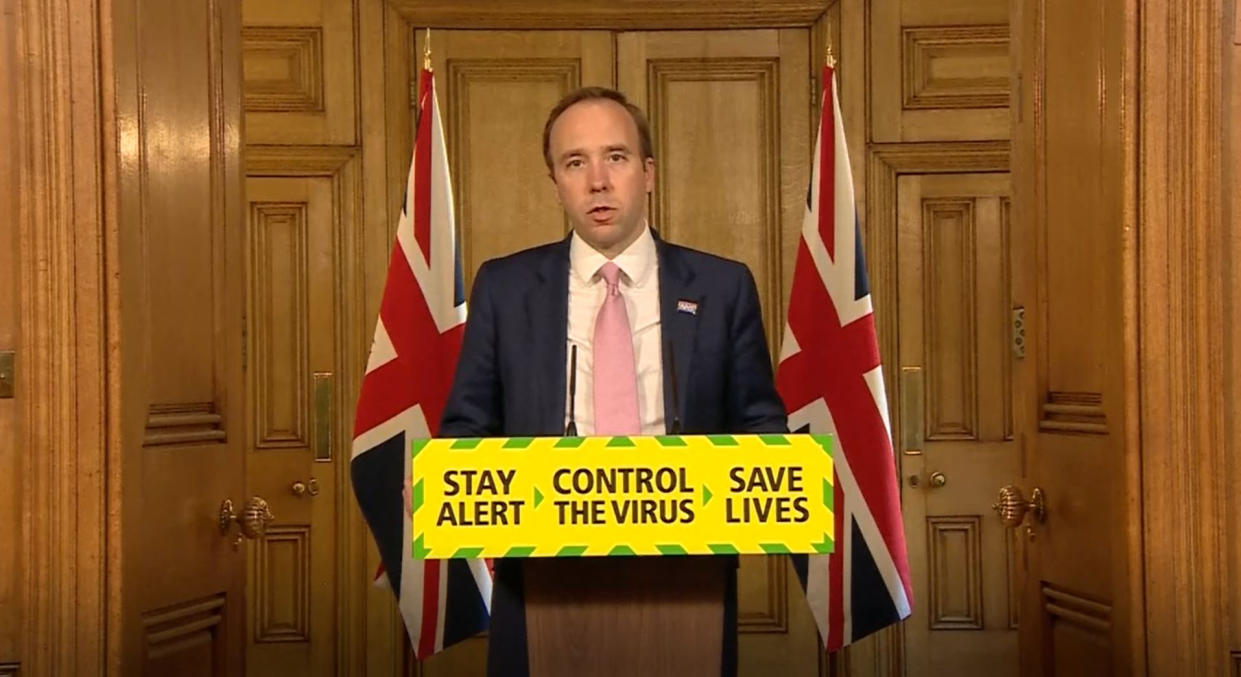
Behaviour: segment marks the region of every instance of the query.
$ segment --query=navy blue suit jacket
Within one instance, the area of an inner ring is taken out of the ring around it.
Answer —
[[[566,412],[567,321],[570,238],[483,263],[475,278],[461,353],[439,431],[440,437],[562,436]],[[663,354],[664,408],[669,433],[678,414],[681,434],[788,432],[785,408],[776,391],[754,278],[743,264],[665,242],[656,237]],[[517,561],[496,562],[488,670],[493,674],[523,674],[526,661],[521,576]],[[726,648],[725,673],[735,665],[735,644]],[[680,300],[696,304],[696,313],[677,309]],[[735,629],[735,598],[729,604]]]

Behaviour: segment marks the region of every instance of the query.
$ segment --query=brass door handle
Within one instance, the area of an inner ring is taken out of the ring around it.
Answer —
[[[1033,514],[1033,519],[1040,523],[1045,522],[1046,514],[1044,492],[1038,487],[1034,488],[1029,501],[1025,500],[1020,489],[1013,485],[1008,485],[1000,489],[997,501],[992,507],[1006,527],[1016,527],[1022,524],[1027,513]]]
[[[318,495],[320,491],[316,478],[311,477],[307,484],[299,480],[294,482],[291,486],[291,490],[294,495],[298,497],[305,495],[313,497]]]
[[[931,474],[929,479],[932,488],[940,488],[946,485],[947,481],[946,475],[942,472],[936,471]]]
[[[274,516],[266,500],[257,496],[252,496],[247,502],[243,511],[239,515],[235,510],[231,499],[225,498],[221,504],[219,516],[219,526],[222,534],[227,534],[234,523],[238,525],[238,533],[233,542],[235,550],[244,539],[256,539],[261,537],[265,534],[266,524],[274,520]]]

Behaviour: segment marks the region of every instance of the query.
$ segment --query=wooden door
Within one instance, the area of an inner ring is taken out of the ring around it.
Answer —
[[[1091,5],[1088,11],[1060,3],[1019,2],[1014,20],[1016,70],[1021,88],[1014,137],[1014,237],[1017,249],[1032,253],[1018,262],[1015,301],[1026,307],[1027,357],[1019,371],[1018,415],[1024,454],[1024,480],[1018,484],[1027,502],[1038,488],[1046,501],[1042,519],[1029,514],[1017,532],[1029,551],[1020,627],[1023,675],[1126,674],[1143,669],[1140,605],[1141,585],[1138,440],[1131,408],[1136,401],[1135,350],[1128,332],[1136,329],[1132,298],[1130,182],[1132,117],[1124,117],[1131,94],[1126,85],[1126,3],[1109,1]]]
[[[363,267],[360,263],[364,225],[362,189],[362,86],[357,61],[361,29],[358,3],[338,0],[292,3],[247,0],[243,7],[242,49],[244,74],[246,209],[245,264],[246,290],[247,484],[249,492],[266,497],[275,516],[264,537],[253,542],[247,553],[247,672],[254,675],[353,675],[366,673],[365,601],[375,569],[365,565],[370,536],[358,513],[349,481],[349,448],[356,392],[372,325],[361,315]]]
[[[239,513],[245,506],[244,393],[241,383],[241,236],[243,231],[241,194],[239,2],[117,3],[113,4],[116,114],[115,150],[119,163],[115,184],[116,250],[108,269],[119,312],[107,327],[116,381],[107,383],[121,431],[115,452],[121,457],[118,484],[108,491],[121,513],[109,517],[121,547],[112,552],[119,563],[119,609],[122,619],[120,670],[124,674],[237,675],[242,671],[244,550],[234,546],[238,525],[221,534],[221,502],[230,498]]]
[[[651,222],[669,241],[746,262],[757,281],[769,347],[778,356],[795,251],[804,213],[810,146],[810,31],[806,29],[763,30],[626,32],[617,37],[617,86],[651,117],[657,179],[651,202]],[[743,557],[738,577],[739,670],[741,674],[807,675],[818,671],[820,647],[816,628],[800,587],[785,557]]]
[[[912,578],[918,603],[904,627],[909,674],[928,675],[979,674],[1016,676],[1019,544],[990,511],[997,487],[1019,480],[1021,472],[1014,432],[1012,371],[1016,358],[1012,337],[1009,174],[902,175],[897,183],[902,415],[902,498]]]
[[[345,329],[342,322],[338,246],[352,215],[350,209],[335,210],[336,176],[267,177],[251,175],[247,182],[248,222],[247,386],[251,405],[247,439],[249,487],[268,499],[275,517],[263,538],[252,543],[247,575],[248,665],[249,674],[330,675],[347,673],[341,642],[351,604],[346,598],[350,587],[338,572],[351,570],[341,528],[350,514],[342,505],[349,494],[347,478],[347,445],[339,411],[346,406],[339,386],[346,363],[341,345]]]

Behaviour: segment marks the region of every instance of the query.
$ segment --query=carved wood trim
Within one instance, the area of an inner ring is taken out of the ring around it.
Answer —
[[[1090,600],[1073,593],[1043,584],[1041,591],[1041,602],[1048,621],[1052,623],[1066,623],[1084,631],[1098,635],[1103,642],[1111,644],[1112,614],[1112,606]]]
[[[981,25],[977,26],[933,26],[905,27],[902,31],[902,107],[907,110],[918,109],[1002,108],[1008,106],[1009,86],[1006,67],[1005,75],[991,80],[963,81],[951,78],[937,78],[933,61],[954,56],[997,59],[1007,66],[1008,58],[1009,31],[1006,25]],[[984,57],[980,52],[988,52]]]
[[[286,177],[309,176],[320,176],[331,177],[359,154],[360,150],[357,146],[305,145],[246,145],[243,152],[245,174],[249,177],[263,176]]]
[[[974,199],[968,198],[923,199],[923,254],[924,292],[923,335],[926,341],[925,369],[926,373],[925,388],[936,394],[928,397],[925,441],[956,440],[977,440],[978,426],[976,325],[977,321],[976,261],[977,222]],[[955,272],[960,276],[959,305],[961,315],[956,318],[944,317],[953,305],[950,300],[940,298],[943,277],[955,271],[945,270],[954,260],[959,267]],[[943,382],[955,362],[961,388],[957,394],[960,420],[948,420],[942,409],[949,393],[942,390]],[[949,252],[940,236],[950,237],[938,223],[937,215],[958,220],[957,252]],[[935,329],[946,323],[962,327],[962,335],[955,345],[943,345]]]
[[[243,103],[245,112],[324,112],[323,34],[320,26],[258,26],[242,28],[243,63],[256,64],[265,61],[283,61],[286,67],[285,79],[245,79],[243,83]]]
[[[750,28],[767,27],[809,27],[835,0],[765,0],[759,4],[751,0],[718,0],[708,3],[668,3],[639,0],[387,0],[411,24],[419,27],[485,29],[582,29],[629,30]]]
[[[929,517],[927,521],[929,584],[927,603],[930,609],[930,628],[940,630],[983,630],[983,601],[981,547],[981,519],[978,515]],[[965,608],[953,612],[945,607],[950,593],[943,583],[951,570],[963,570],[965,578],[962,593]],[[944,550],[946,537],[956,532],[963,541],[963,561],[948,562]]]
[[[297,643],[310,641],[311,585],[311,533],[309,525],[282,525],[268,527],[264,536],[253,548],[253,577],[248,591],[251,598],[247,600],[251,609],[251,635],[257,643]],[[275,585],[287,586],[292,604],[287,618],[275,618]],[[278,548],[290,550],[289,569],[273,570],[273,551]]]
[[[143,614],[141,623],[146,646],[145,654],[148,659],[164,657],[202,644],[216,642],[216,628],[223,622],[226,600],[223,593]]]
[[[19,566],[23,572],[23,675],[103,674],[109,658],[119,653],[120,617],[114,604],[119,598],[119,571],[106,546],[119,536],[113,508],[119,484],[118,416],[107,408],[118,364],[106,347],[119,306],[108,262],[115,241],[114,204],[104,197],[104,186],[114,178],[115,144],[105,133],[110,109],[98,105],[113,79],[108,59],[98,62],[101,23],[77,18],[102,16],[97,0],[23,0],[11,6],[21,56],[17,59],[16,126],[21,135],[1,142],[14,149],[18,180],[17,211],[19,349],[22,365],[17,371],[19,469],[26,513],[12,518],[25,521]]]
[[[1130,149],[1136,194],[1133,206],[1136,251],[1128,252],[1137,298],[1129,307],[1126,339],[1136,350],[1137,362],[1126,387],[1135,424],[1129,432],[1132,445],[1140,444],[1142,546],[1133,557],[1144,565],[1130,578],[1145,605],[1135,605],[1133,643],[1143,639],[1149,674],[1224,674],[1228,660],[1227,617],[1228,584],[1222,528],[1229,516],[1225,493],[1227,451],[1237,443],[1226,435],[1232,407],[1226,375],[1237,373],[1230,326],[1236,320],[1235,269],[1226,258],[1231,247],[1229,228],[1223,217],[1224,192],[1223,173],[1225,78],[1223,59],[1225,0],[1143,0],[1132,10],[1139,18],[1132,39],[1140,52],[1143,45],[1159,45],[1159,59],[1133,57],[1138,118]]]

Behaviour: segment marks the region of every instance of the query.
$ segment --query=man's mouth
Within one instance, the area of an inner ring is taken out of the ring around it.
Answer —
[[[600,205],[591,208],[587,213],[595,221],[601,223],[611,220],[616,210],[610,206]]]

